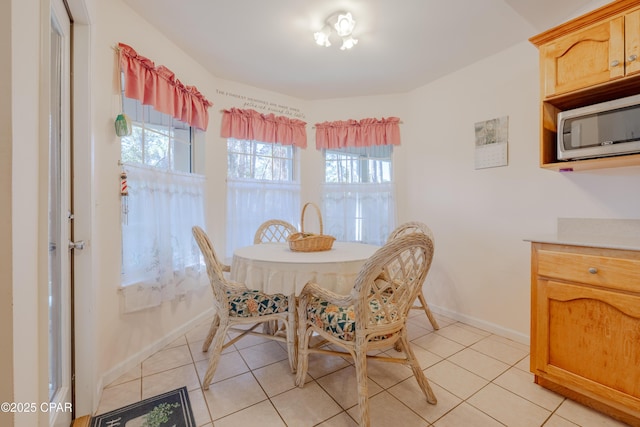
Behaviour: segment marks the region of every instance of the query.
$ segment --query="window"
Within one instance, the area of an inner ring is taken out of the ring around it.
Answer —
[[[284,146],[279,144],[267,143],[256,141],[239,140],[231,138],[227,142],[228,158],[228,177],[232,179],[245,179],[257,181],[278,181],[289,182],[293,181],[293,170],[294,148],[290,145]]]
[[[191,226],[204,224],[204,177],[193,173],[196,141],[202,138],[204,134],[166,114],[160,113],[136,100],[125,98],[124,111],[132,119],[132,135],[121,138],[121,156],[128,183],[128,196],[123,196],[122,253],[122,288],[125,299],[125,312],[134,311],[157,305],[202,284],[202,269],[200,265],[200,253],[191,233]]]
[[[323,208],[325,219],[325,233],[330,234],[340,240],[361,242],[382,245],[395,225],[395,194],[392,178],[392,145],[387,145],[363,147],[348,147],[324,150],[325,166],[325,184],[323,190]]]
[[[235,248],[252,244],[255,232],[262,222],[271,219],[280,219],[296,224],[300,203],[300,186],[296,176],[296,148],[291,145],[228,138],[227,143],[228,162],[227,179],[227,242],[226,253],[229,258]]]
[[[132,135],[121,138],[121,160],[126,163],[141,164],[161,169],[178,171],[192,173],[192,128],[187,124],[179,121],[168,115],[157,112],[150,105],[143,105],[137,100],[125,98],[124,107],[125,113],[132,119]]]

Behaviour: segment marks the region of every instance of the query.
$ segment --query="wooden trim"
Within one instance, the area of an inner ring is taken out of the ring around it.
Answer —
[[[640,419],[630,413],[626,412],[626,408],[621,410],[599,400],[590,397],[571,389],[558,384],[555,382],[542,377],[536,374],[534,382],[539,385],[595,410],[634,427],[640,427]]]
[[[79,418],[74,419],[72,425],[72,427],[89,427],[91,422],[91,417],[90,415],[86,415]]]
[[[571,33],[612,17],[621,13],[627,12],[632,8],[638,6],[638,0],[618,0],[575,18],[535,36],[531,37],[529,41],[538,47],[557,38]]]

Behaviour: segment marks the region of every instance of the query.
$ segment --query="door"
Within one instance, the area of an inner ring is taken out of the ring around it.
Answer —
[[[48,276],[49,335],[48,339],[49,395],[50,407],[49,426],[70,426],[73,406],[72,386],[71,311],[72,304],[71,291],[71,256],[70,241],[72,216],[70,210],[71,191],[70,184],[70,58],[70,21],[63,0],[51,0],[50,56],[49,125],[49,203],[48,233],[49,237]]]

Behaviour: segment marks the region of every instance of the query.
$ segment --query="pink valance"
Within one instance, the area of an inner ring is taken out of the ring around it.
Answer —
[[[344,121],[325,122],[316,124],[316,149],[323,149],[340,148],[350,146],[362,147],[366,146],[383,145],[400,145],[400,134],[399,127],[400,119],[396,117],[390,117],[381,119],[367,118],[358,121],[353,119]]]
[[[125,76],[125,94],[128,98],[137,99],[145,105],[151,105],[156,110],[164,114],[168,114],[177,119],[199,129],[206,130],[208,125],[208,110],[213,104],[200,93],[195,86],[187,86],[181,83],[169,69],[163,66],[156,67],[153,61],[137,54],[136,50],[125,44],[119,42],[120,64]]]
[[[221,136],[225,138],[232,138],[248,140],[255,140],[264,142],[279,143],[283,145],[293,145],[300,148],[307,148],[306,122],[296,119],[289,118],[284,116],[276,116],[272,113],[266,114],[262,114],[254,110],[248,109],[244,110],[235,108],[228,110],[224,110],[222,119],[221,130]]]

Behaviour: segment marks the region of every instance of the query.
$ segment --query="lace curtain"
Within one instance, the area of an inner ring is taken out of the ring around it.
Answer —
[[[391,231],[395,228],[396,216],[395,187],[393,183],[355,183],[353,184],[327,184],[323,185],[322,204],[324,233],[334,236],[338,240],[360,242],[378,245],[383,245]]]
[[[122,226],[122,292],[124,296],[124,312],[131,312],[160,305],[164,301],[171,300],[192,290],[207,285],[206,270],[200,266],[200,252],[191,232],[191,226],[198,225],[204,228],[204,192],[205,178],[199,175],[185,174],[130,164],[125,164],[128,175],[129,196],[127,198],[128,212]]]
[[[270,219],[280,219],[291,223],[297,227],[299,221],[300,207],[300,185],[296,183],[244,181],[228,179],[227,186],[227,236],[226,255],[229,260],[232,256],[235,248],[251,245],[256,231],[263,222]]]

